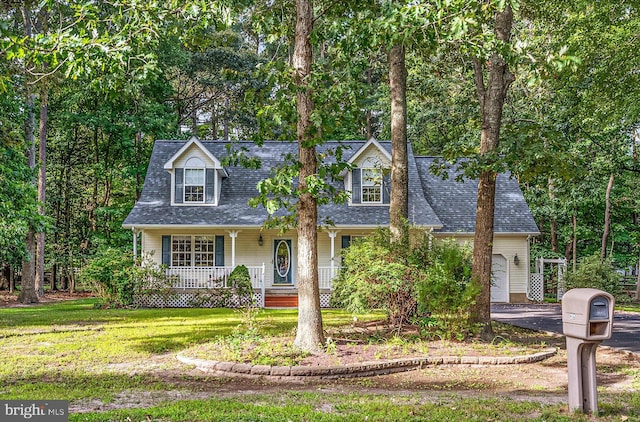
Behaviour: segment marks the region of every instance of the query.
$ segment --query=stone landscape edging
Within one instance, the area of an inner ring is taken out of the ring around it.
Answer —
[[[284,366],[256,365],[245,363],[219,361],[188,357],[180,353],[177,354],[177,358],[180,362],[194,366],[201,371],[244,376],[300,377],[305,378],[332,378],[361,377],[407,371],[433,365],[505,365],[535,363],[549,358],[557,354],[557,348],[549,348],[534,354],[515,356],[441,356],[402,358],[390,360],[372,361],[332,366]]]

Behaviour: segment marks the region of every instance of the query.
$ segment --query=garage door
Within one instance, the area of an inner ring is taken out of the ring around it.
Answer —
[[[494,254],[492,258],[492,277],[491,298],[491,302],[502,302],[504,303],[509,301],[508,274],[507,268],[508,262],[504,256]]]

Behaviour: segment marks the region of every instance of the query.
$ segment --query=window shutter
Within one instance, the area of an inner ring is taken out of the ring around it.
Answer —
[[[171,264],[171,236],[169,235],[163,235],[162,238],[162,265],[165,265],[170,266]]]
[[[205,170],[205,203],[211,204],[215,202],[215,169],[209,168]]]
[[[351,240],[351,236],[347,235],[343,235],[341,238],[342,243],[341,245],[342,249],[348,248],[350,246]]]
[[[215,266],[218,267],[223,267],[224,265],[224,236],[217,236],[219,235],[215,236]]]
[[[390,196],[391,186],[390,175],[385,175],[384,177],[383,175],[382,188],[381,186],[382,192],[382,200],[384,204],[389,204],[390,202]]]
[[[353,204],[357,204],[361,203],[361,168],[354,168],[352,171],[352,197],[351,201]]]
[[[184,193],[184,169],[180,168],[176,168],[174,171],[175,193],[174,198],[174,203],[183,203]]]

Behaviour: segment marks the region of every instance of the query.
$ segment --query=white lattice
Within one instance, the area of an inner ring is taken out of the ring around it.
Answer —
[[[529,290],[528,295],[528,299],[534,301],[538,302],[542,302],[544,298],[544,275],[541,273],[531,273],[530,276]]]
[[[328,308],[330,307],[330,303],[331,293],[320,293],[320,304],[321,308]]]
[[[215,303],[203,299],[198,293],[185,291],[174,291],[169,294],[162,294],[152,293],[135,295],[134,302],[138,307],[157,308],[172,308],[215,307]],[[232,296],[224,303],[225,307],[232,308],[238,308],[241,304],[238,296]],[[262,294],[255,291],[253,295],[254,301],[258,306],[262,306]]]

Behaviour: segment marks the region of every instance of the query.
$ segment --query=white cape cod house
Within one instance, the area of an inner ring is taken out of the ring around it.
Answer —
[[[173,277],[176,295],[167,303],[150,302],[140,304],[150,306],[189,306],[189,295],[198,290],[216,286],[239,264],[249,268],[256,297],[265,306],[297,306],[297,238],[295,230],[284,233],[261,228],[268,215],[265,209],[248,207],[248,200],[257,195],[257,182],[268,177],[271,168],[283,162],[285,154],[297,154],[297,143],[265,141],[262,148],[250,142],[238,142],[236,147],[246,149],[248,155],[260,158],[263,167],[257,170],[237,166],[223,167],[220,160],[228,153],[223,141],[203,141],[193,138],[187,141],[157,140],[154,146],[141,196],[122,226],[134,232],[134,252],[141,246],[141,251],[159,264],[165,264]],[[390,167],[391,161],[391,142],[371,140],[329,142],[318,148],[319,152],[346,146],[346,158],[354,168],[344,175],[344,189],[350,192],[350,202],[343,204],[331,204],[319,207],[319,218],[328,217],[334,225],[319,229],[318,244],[319,275],[322,306],[328,306],[333,278],[339,270],[341,249],[348,247],[353,237],[361,236],[389,223],[390,182],[381,169]],[[450,169],[447,179],[431,174],[430,167],[436,158],[414,156],[409,144],[409,222],[440,237],[454,237],[461,241],[473,241],[477,188],[476,180],[457,181],[455,170]],[[516,180],[500,173],[497,180],[493,258],[494,282],[490,298],[495,302],[526,302],[529,274],[529,238],[539,233]]]

